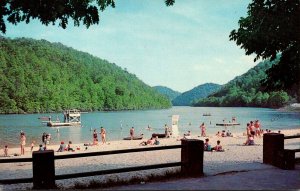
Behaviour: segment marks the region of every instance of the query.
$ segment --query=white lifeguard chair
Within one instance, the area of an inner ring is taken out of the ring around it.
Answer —
[[[73,110],[68,110],[64,111],[64,123],[81,123],[81,115],[80,111],[76,109],[71,109]]]
[[[179,115],[172,115],[172,136],[173,138],[177,138],[179,136],[178,123],[179,119]]]

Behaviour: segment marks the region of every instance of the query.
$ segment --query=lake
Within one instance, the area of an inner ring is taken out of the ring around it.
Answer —
[[[179,115],[179,134],[182,135],[190,130],[193,135],[200,135],[200,125],[203,121],[207,128],[207,134],[215,133],[224,129],[222,126],[216,126],[216,123],[229,122],[234,115],[241,125],[226,127],[233,133],[245,132],[246,125],[249,121],[259,119],[263,129],[294,129],[300,127],[300,113],[294,112],[287,112],[279,111],[274,109],[262,108],[230,107],[181,107],[173,107],[169,109],[157,110],[120,111],[106,112],[93,112],[81,114],[81,127],[48,127],[42,123],[39,117],[52,115],[52,119],[58,118],[63,121],[63,113],[23,114],[0,115],[0,144],[2,148],[6,144],[11,147],[15,147],[19,146],[19,135],[21,130],[26,133],[27,141],[27,146],[29,146],[32,140],[36,141],[37,146],[41,141],[41,136],[43,132],[50,133],[52,138],[51,144],[59,144],[60,140],[66,142],[70,140],[74,143],[87,142],[92,142],[92,130],[96,128],[98,133],[100,132],[100,127],[104,126],[107,132],[107,141],[120,140],[124,137],[129,136],[129,129],[134,125],[136,134],[143,133],[145,138],[150,138],[152,133],[164,133],[164,123],[171,127],[171,115]],[[154,129],[150,131],[146,129],[149,124]],[[204,113],[210,113],[212,116],[203,116]]]

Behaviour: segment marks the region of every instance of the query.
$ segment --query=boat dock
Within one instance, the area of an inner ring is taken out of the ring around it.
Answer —
[[[71,110],[67,110],[63,112],[64,116],[64,122],[54,121],[49,120],[47,123],[47,126],[53,127],[64,126],[80,126],[81,124],[81,112],[79,110],[73,109]]]

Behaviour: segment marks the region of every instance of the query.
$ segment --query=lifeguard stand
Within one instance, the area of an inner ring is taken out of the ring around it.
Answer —
[[[76,109],[71,109],[73,110],[68,110],[64,111],[64,122],[67,123],[81,123],[81,115],[80,111]]]

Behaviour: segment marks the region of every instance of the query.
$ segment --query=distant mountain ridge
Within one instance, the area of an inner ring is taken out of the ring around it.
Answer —
[[[171,101],[175,98],[181,94],[180,92],[173,90],[170,88],[163,86],[154,86],[153,88],[160,93],[164,95],[169,98],[170,102]]]
[[[201,98],[205,98],[211,94],[219,90],[222,86],[218,84],[212,83],[206,83],[201,85],[200,85],[190,90],[185,92],[178,96],[174,99],[172,101],[173,106],[188,106],[192,105],[193,102],[200,99]]]

